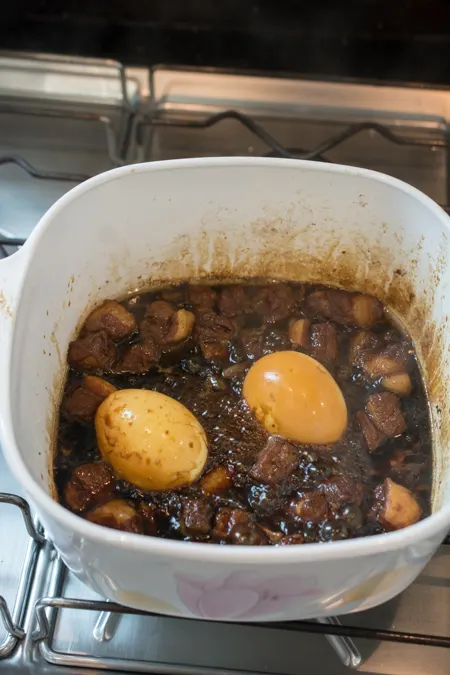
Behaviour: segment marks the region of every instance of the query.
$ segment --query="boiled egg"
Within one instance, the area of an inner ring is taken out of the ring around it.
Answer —
[[[347,408],[342,392],[330,373],[316,360],[302,353],[293,351],[281,351],[264,356],[253,364],[245,378],[243,386],[243,395],[249,407],[268,432],[302,444],[327,444],[335,442],[342,436],[347,424]]]
[[[119,477],[146,491],[162,491],[184,486],[196,480],[203,470],[208,454],[206,434],[201,425],[188,409],[176,400],[157,392],[137,389],[123,389],[110,394],[98,408],[95,419],[95,424],[98,447],[103,457]]]

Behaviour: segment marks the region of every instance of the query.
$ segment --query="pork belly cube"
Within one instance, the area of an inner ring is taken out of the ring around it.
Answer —
[[[117,340],[123,339],[135,331],[137,327],[135,319],[132,313],[130,312],[118,302],[114,300],[107,300],[98,307],[93,310],[87,318],[82,329],[84,333],[96,332],[104,330],[112,340]]]
[[[406,423],[402,412],[399,398],[394,394],[390,392],[373,393],[368,399],[366,405],[366,411],[373,423],[379,431],[389,437],[395,437],[403,433],[406,429]]]
[[[378,520],[386,529],[393,530],[401,529],[415,523],[420,520],[422,514],[422,510],[415,497],[411,491],[405,487],[396,483],[388,477],[382,485],[378,486],[374,492],[375,504],[378,514]]]
[[[184,536],[197,536],[206,535],[210,532],[212,515],[212,510],[209,504],[203,500],[199,499],[185,499],[181,510],[180,519],[180,530]]]
[[[222,507],[217,513],[214,525],[213,536],[222,542],[238,545],[263,545],[269,543],[265,534],[244,510],[236,508]]]
[[[369,451],[372,452],[380,446],[387,440],[387,436],[376,427],[364,411],[358,411],[355,415],[355,421],[360,428]]]
[[[311,355],[316,359],[322,362],[328,363],[332,363],[336,360],[338,353],[337,331],[335,325],[331,323],[321,323],[312,325],[310,333]]]
[[[315,316],[326,318],[347,326],[356,326],[362,328],[369,328],[376,324],[383,316],[383,307],[379,300],[369,295],[358,293],[354,293],[342,290],[334,289],[326,289],[313,291],[306,299],[306,308]]]
[[[105,501],[112,496],[114,492],[115,482],[114,476],[110,468],[102,462],[90,462],[78,466],[73,472],[64,490],[64,499],[69,509],[77,513],[85,511]]]
[[[144,525],[142,517],[137,511],[133,502],[123,499],[114,499],[90,511],[85,517],[88,521],[110,528],[140,534],[144,534]]]
[[[370,379],[375,380],[399,373],[407,372],[411,368],[412,359],[409,346],[405,343],[395,343],[387,346],[379,351],[372,353],[364,354],[361,360],[361,365],[364,372]]]
[[[294,445],[284,439],[273,436],[269,438],[265,447],[259,454],[255,463],[251,469],[249,475],[257,481],[271,485],[275,484],[285,478],[289,477],[298,466],[299,462],[298,452]]]
[[[371,352],[380,346],[380,337],[371,331],[367,330],[363,330],[352,333],[349,343],[349,364],[355,366],[360,366],[362,359],[366,358],[366,354]]]
[[[117,391],[117,388],[102,378],[91,375],[84,375],[80,385],[65,395],[62,406],[62,410],[67,417],[84,421],[92,421],[99,406],[102,401],[113,392]]]
[[[106,331],[101,331],[94,333],[90,333],[71,342],[68,349],[68,364],[76,370],[89,372],[96,371],[106,372],[111,370],[112,365],[116,359],[117,353],[114,343],[110,340]]]

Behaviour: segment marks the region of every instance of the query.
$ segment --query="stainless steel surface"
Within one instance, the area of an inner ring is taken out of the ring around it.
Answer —
[[[142,70],[122,69],[119,64],[93,61],[8,55],[0,58],[0,156],[21,155],[38,169],[92,175],[122,161],[205,155],[266,153],[269,149],[237,121],[227,120],[205,130],[152,125],[151,120],[189,122],[229,108],[253,115],[282,145],[306,150],[351,122],[370,120],[388,124],[395,132],[429,142],[424,147],[396,146],[374,132],[363,132],[328,153],[329,159],[379,169],[409,181],[443,204],[448,201],[448,158],[445,146],[450,118],[450,93],[446,91],[222,75],[158,68],[151,74]],[[81,609],[42,609],[40,624],[34,607],[68,604],[55,598],[96,599],[58,561],[49,543],[39,544],[29,538],[19,507],[0,503],[0,592],[19,631],[12,637],[0,620],[0,673],[92,674],[97,667],[115,669],[110,672],[211,673],[260,673],[286,675],[344,675],[352,664],[358,672],[385,675],[443,675],[450,671],[450,650],[394,643],[330,638],[272,628],[246,627],[151,616],[102,614]],[[398,598],[369,612],[340,618],[340,623],[450,636],[450,548],[443,546],[418,580]],[[47,208],[72,185],[65,182],[32,179],[18,165],[0,165],[0,233],[26,238]],[[0,492],[21,493],[6,468],[0,452]],[[44,610],[53,628],[49,639],[36,640]],[[105,125],[114,136],[107,138]],[[109,123],[98,121],[107,116]]]

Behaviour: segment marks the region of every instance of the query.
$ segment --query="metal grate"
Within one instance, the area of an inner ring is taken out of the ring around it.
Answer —
[[[389,126],[374,122],[360,122],[348,125],[311,149],[285,147],[258,122],[248,115],[234,110],[228,110],[199,119],[192,120],[161,117],[158,112],[141,114],[137,112],[130,112],[127,138],[130,146],[141,145],[144,129],[154,130],[159,127],[172,128],[185,128],[195,130],[208,129],[226,120],[236,120],[269,148],[265,156],[328,162],[326,153],[364,133],[372,132],[396,146],[449,150],[449,141],[445,138],[423,138],[411,135],[405,135],[394,132]],[[0,157],[0,165],[11,164],[17,165],[31,177],[42,180],[55,180],[78,183],[88,179],[89,175],[47,171],[33,165],[20,156],[12,155]],[[121,158],[110,154],[110,158],[116,165],[123,162],[128,150],[123,149]],[[440,204],[444,210],[450,211],[450,205]],[[2,241],[2,245],[9,242]]]
[[[310,150],[284,147],[258,123],[248,115],[232,110],[228,110],[210,116],[202,120],[181,120],[162,118],[155,116],[145,118],[138,122],[138,126],[147,126],[156,127],[161,126],[178,128],[201,129],[209,128],[226,119],[232,119],[236,120],[267,145],[270,149],[266,156],[319,161],[329,161],[324,154],[361,133],[371,131],[375,132],[387,140],[396,145],[416,147],[441,148],[448,149],[448,141],[441,139],[429,139],[404,136],[394,133],[387,125],[371,122],[360,122],[348,126],[343,130],[331,136],[325,141]]]
[[[63,610],[92,611],[101,613],[96,625],[97,639],[109,639],[114,635],[118,615],[152,615],[105,601],[76,599],[63,596],[64,581],[67,570],[48,542],[43,548],[44,538],[38,525],[33,523],[27,502],[21,498],[10,494],[0,494],[0,502],[14,505],[21,510],[28,533],[31,537],[13,609],[8,606],[4,598],[0,596],[0,615],[8,634],[6,641],[0,647],[0,659],[8,656],[25,636],[23,621],[39,553],[45,554],[52,569],[48,597],[43,597],[35,604],[35,613],[38,627],[31,638],[39,646],[41,654],[49,663],[135,672],[158,672],[211,675],[219,671],[215,668],[134,661],[106,657],[100,658],[83,654],[66,654],[55,650],[52,641],[58,614]],[[228,119],[236,120],[267,146],[267,155],[329,162],[326,153],[359,134],[373,132],[395,145],[437,147],[448,150],[447,139],[429,139],[400,135],[381,123],[361,122],[349,125],[311,149],[285,147],[259,123],[250,116],[234,110],[226,110],[199,120],[173,119],[163,118],[157,113],[140,113],[129,105],[122,71],[119,67],[124,106],[127,117],[122,146],[119,152],[116,136],[110,134],[111,125],[103,119],[95,118],[106,126],[110,159],[116,164],[123,163],[130,145],[141,143],[144,130],[160,127],[182,127],[197,130],[208,128]],[[342,625],[336,617],[315,621],[257,624],[241,624],[258,627],[262,632],[266,629],[323,634],[327,637],[342,662],[353,669],[359,665],[362,658],[352,639],[365,639],[450,649],[450,637]],[[56,180],[78,183],[88,179],[87,175],[44,170],[17,155],[0,156],[0,165],[15,164],[31,177],[40,180]],[[1,236],[0,249],[5,255],[24,244],[24,239]],[[24,114],[36,113],[1,104],[0,114],[6,111]],[[40,109],[38,115],[54,115],[50,110]],[[244,671],[234,671],[235,675],[244,675]],[[450,536],[443,543],[450,545]],[[450,209],[444,203],[443,208]]]
[[[40,528],[34,524],[28,503],[22,498],[16,495],[0,493],[0,503],[7,503],[20,509],[26,529],[30,537],[30,541],[26,554],[17,590],[16,601],[11,611],[4,597],[0,595],[0,617],[8,634],[0,647],[0,659],[4,659],[12,653],[18,642],[26,636],[22,623],[24,619],[30,590],[34,575],[39,549],[45,540]]]

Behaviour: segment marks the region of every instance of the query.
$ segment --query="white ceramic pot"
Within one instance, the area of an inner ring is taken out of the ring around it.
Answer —
[[[450,281],[449,218],[434,202],[413,188],[389,177],[360,169],[290,160],[230,158],[172,161],[119,168],[89,180],[62,197],[43,218],[19,253],[0,263],[0,389],[1,439],[8,464],[35,508],[49,537],[70,569],[97,593],[117,602],[151,611],[190,617],[251,621],[300,619],[362,610],[383,602],[403,590],[420,573],[450,527],[450,394]],[[387,303],[412,333],[421,359],[430,402],[435,459],[433,514],[422,522],[394,533],[340,542],[276,548],[206,545],[153,538],[101,528],[71,513],[53,500],[52,461],[55,415],[65,374],[65,357],[68,344],[89,308],[95,303],[159,281],[205,277],[255,276],[324,282],[371,292]]]

